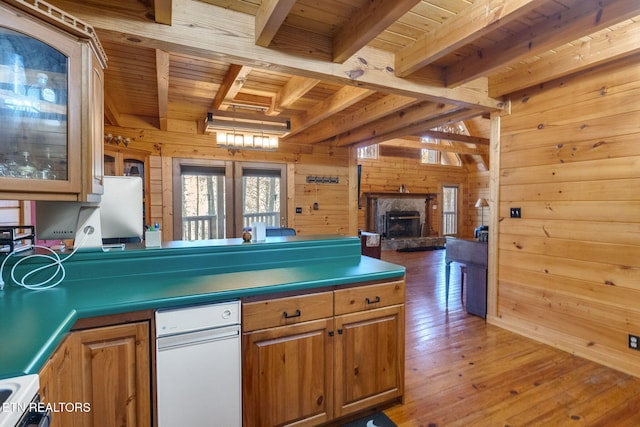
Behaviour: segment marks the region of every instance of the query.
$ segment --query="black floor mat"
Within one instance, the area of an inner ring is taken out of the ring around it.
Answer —
[[[354,421],[341,425],[341,427],[396,427],[396,424],[392,421],[382,412],[375,412],[377,413],[370,414]]]

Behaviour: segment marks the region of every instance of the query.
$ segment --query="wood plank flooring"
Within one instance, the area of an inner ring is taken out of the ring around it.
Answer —
[[[444,250],[402,253],[384,250],[381,259],[403,265],[407,268],[405,401],[384,411],[399,427],[492,426],[640,426],[640,379],[605,367],[488,324],[481,318],[467,314],[463,309],[460,296],[460,271],[455,263],[452,267],[452,284],[448,311],[445,306],[444,289]]]

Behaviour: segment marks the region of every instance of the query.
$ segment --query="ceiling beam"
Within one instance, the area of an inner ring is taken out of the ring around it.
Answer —
[[[479,145],[484,145],[488,146],[490,144],[490,140],[486,138],[458,134],[438,131],[430,130],[425,131],[421,131],[417,137],[429,137],[429,138],[445,140],[455,142],[469,143]]]
[[[321,81],[317,79],[312,79],[304,77],[295,76],[290,79],[287,82],[276,95],[273,109],[278,112],[282,111],[288,108],[301,98]]]
[[[407,135],[412,135],[423,132],[437,126],[445,125],[472,118],[480,114],[477,110],[463,108],[448,112],[421,122],[416,124],[410,125],[394,131],[377,135],[369,140],[370,143],[381,143],[393,138],[397,138]]]
[[[530,87],[609,62],[640,53],[640,21],[630,23],[625,26],[616,26],[615,32],[604,30],[590,36],[588,40],[581,40],[572,46],[552,55],[545,56],[543,60],[516,65],[506,72],[498,74],[489,78],[490,91],[496,96],[506,95]]]
[[[464,46],[469,44],[511,22],[524,16],[537,6],[541,6],[539,0],[477,0],[474,4],[456,16],[447,20],[434,31],[425,33],[413,43],[405,47],[396,53],[395,66],[395,72],[397,76],[405,77]]]
[[[422,0],[371,0],[366,7],[356,9],[355,16],[352,16],[338,32],[333,36],[333,62],[342,63],[348,59],[381,33],[398,19],[405,14]]]
[[[446,73],[446,81],[448,86],[455,86],[488,74],[524,59],[553,49],[565,43],[569,43],[630,18],[640,15],[640,1],[618,0],[581,0],[573,2],[571,9],[550,16],[545,20],[521,33],[509,38],[504,42],[478,52],[478,54],[450,67]]]
[[[290,139],[288,136],[287,141],[304,144],[310,144],[319,142],[365,125],[418,103],[418,99],[395,95],[388,95],[379,100],[367,105],[352,113],[334,117],[325,120]]]
[[[427,102],[423,102],[384,117],[375,121],[328,139],[325,142],[340,146],[352,145],[364,141],[369,141],[379,135],[390,134],[397,131],[401,131],[407,127],[414,126],[427,120],[461,110],[461,107]],[[411,133],[402,133],[396,134],[384,140],[413,134]]]
[[[351,86],[344,86],[331,96],[323,101],[315,105],[312,109],[308,110],[302,114],[291,118],[291,131],[288,135],[294,135],[306,129],[335,114],[340,112],[375,93],[374,91]]]
[[[154,13],[154,17],[156,22],[161,24],[170,25],[172,24],[172,0],[153,0]]]
[[[273,97],[243,92],[239,92],[233,100],[232,105],[237,106],[244,106],[247,108],[269,109],[272,105]],[[226,105],[223,109],[228,109]]]
[[[160,127],[161,130],[167,130],[169,95],[169,79],[170,53],[156,49],[155,53],[156,59],[156,76],[158,100],[158,115]]]
[[[462,143],[457,143],[453,142],[449,145],[425,142],[421,142],[420,137],[403,137],[401,138],[391,139],[380,144],[403,147],[421,149],[428,149],[436,151],[451,152],[458,154],[479,155],[488,155],[488,147],[483,146],[481,147],[470,147]]]
[[[439,76],[404,79],[393,75],[393,53],[366,46],[357,53],[358,58],[353,58],[342,64],[289,54],[255,45],[254,29],[254,17],[215,6],[196,0],[174,0],[173,24],[169,27],[145,20],[143,14],[123,14],[114,9],[90,3],[81,4],[68,0],[55,0],[56,5],[93,26],[101,40],[160,49],[174,53],[226,61],[261,68],[265,68],[284,73],[366,88],[436,102],[492,111],[500,110],[503,106],[502,100],[489,98],[486,78],[454,88],[445,88],[443,79]]]
[[[267,47],[270,45],[277,32],[283,23],[296,1],[297,0],[262,0],[261,4],[255,16],[255,43],[260,46]]]
[[[229,68],[211,105],[211,109],[219,109],[223,110],[228,109],[230,104],[241,89],[245,82],[247,77],[253,68],[236,64],[230,64]]]

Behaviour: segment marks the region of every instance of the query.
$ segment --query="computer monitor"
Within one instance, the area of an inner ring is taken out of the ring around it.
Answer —
[[[143,208],[142,179],[138,177],[104,176],[104,192],[99,203],[56,201],[36,201],[36,237],[40,240],[63,240],[74,239],[74,246],[82,250],[104,250],[103,240],[114,239],[136,238],[141,239],[143,235]]]

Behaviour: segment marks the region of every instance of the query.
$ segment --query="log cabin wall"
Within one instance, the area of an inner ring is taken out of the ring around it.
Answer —
[[[282,163],[287,164],[288,210],[288,226],[296,229],[298,235],[328,234],[357,235],[357,218],[355,172],[351,173],[352,156],[350,148],[334,148],[316,145],[295,145],[282,143],[277,151],[228,150],[216,147],[212,136],[198,135],[194,133],[163,131],[156,129],[135,129],[106,126],[105,132],[131,138],[130,147],[150,152],[151,204],[152,222],[157,222],[164,227],[163,240],[173,240],[173,213],[172,164],[173,158],[188,158],[224,160],[249,162]],[[324,176],[337,177],[340,182],[329,184],[307,184],[306,176]],[[295,207],[302,207],[302,214],[295,213]],[[313,204],[318,201],[318,210],[313,210]]]
[[[479,198],[484,198],[489,201],[490,197],[489,182],[490,184],[490,175],[488,171],[477,171],[468,175],[468,197],[464,202],[463,217],[465,234],[462,237],[472,237],[475,228],[484,223],[484,225],[489,225],[489,220],[491,213],[491,207],[484,207],[484,215],[480,208],[474,207]]]
[[[495,324],[640,377],[640,352],[628,348],[629,334],[640,335],[640,231],[640,70],[637,54],[633,61],[620,62],[511,95],[511,113],[501,117],[499,188],[499,211],[494,223],[499,225],[497,283],[497,312],[488,319]],[[522,219],[510,219],[510,207],[521,207]]]
[[[421,164],[419,155],[413,156],[406,154],[389,156],[381,155],[376,159],[359,159],[358,163],[362,165],[360,193],[373,192],[398,192],[400,185],[405,185],[408,191],[412,193],[440,193],[436,201],[437,209],[433,211],[433,227],[441,233],[442,212],[441,197],[443,184],[459,185],[459,203],[460,211],[459,228],[461,237],[472,235],[473,228],[469,231],[469,224],[466,212],[469,198],[467,188],[467,170],[462,167],[456,167]],[[366,229],[366,201],[361,197],[360,203],[361,207],[358,211],[358,227],[364,231],[372,231]]]

